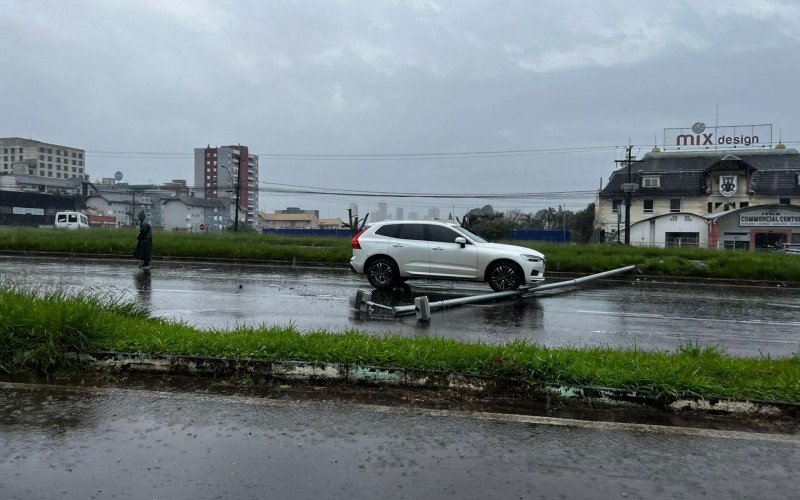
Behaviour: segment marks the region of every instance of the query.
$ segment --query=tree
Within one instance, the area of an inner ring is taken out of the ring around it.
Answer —
[[[352,209],[348,209],[348,222],[343,222],[343,227],[350,230],[351,236],[355,237],[355,234],[363,230],[368,219],[369,213],[366,214],[364,218],[360,219],[352,214]]]
[[[512,230],[516,229],[517,225],[514,221],[504,216],[503,212],[495,212],[491,205],[487,205],[481,208],[475,208],[466,213],[463,220],[459,220],[461,226],[489,240],[494,240],[508,238]]]

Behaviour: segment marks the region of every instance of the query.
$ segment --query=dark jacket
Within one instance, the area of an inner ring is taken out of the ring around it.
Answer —
[[[153,251],[152,236],[152,231],[150,223],[145,220],[140,223],[139,232],[137,239],[137,245],[133,255],[137,259],[141,260],[145,263],[149,263],[152,258]]]

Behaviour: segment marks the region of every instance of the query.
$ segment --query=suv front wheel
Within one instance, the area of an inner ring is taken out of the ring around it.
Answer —
[[[487,271],[487,280],[492,289],[497,292],[517,289],[523,282],[522,268],[512,262],[502,261],[492,264]]]
[[[368,264],[366,274],[371,285],[378,290],[391,290],[399,280],[399,274],[394,262],[388,258],[380,257],[373,260]]]

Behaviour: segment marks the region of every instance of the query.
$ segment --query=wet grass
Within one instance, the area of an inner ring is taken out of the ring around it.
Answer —
[[[356,332],[332,333],[321,331],[302,332],[292,327],[237,328],[229,331],[203,331],[181,323],[148,317],[147,311],[136,305],[117,300],[102,300],[90,294],[70,297],[58,292],[41,294],[11,286],[0,288],[0,365],[6,371],[32,369],[49,372],[66,365],[64,353],[106,350],[154,355],[193,355],[240,359],[293,360],[317,363],[337,363],[434,370],[497,377],[513,377],[537,382],[644,390],[664,395],[773,400],[800,402],[800,356],[783,359],[732,357],[716,349],[687,345],[674,352],[649,352],[632,349],[593,348],[548,348],[520,341],[500,345],[463,342],[438,338],[383,337]]]
[[[154,232],[154,255],[181,258],[217,258],[221,259],[295,261],[321,263],[344,263],[349,261],[351,254],[350,240],[340,238],[308,237],[290,237],[252,233],[215,233],[207,234],[174,232],[164,233]],[[130,257],[135,247],[137,231],[132,229],[106,229],[96,228],[86,231],[74,231],[45,228],[27,229],[8,229],[0,231],[0,250],[40,252],[60,252],[74,254],[103,254]]]
[[[774,252],[751,252],[716,250],[693,248],[669,248],[629,247],[622,245],[562,245],[527,242],[512,242],[519,245],[531,247],[543,252],[547,257],[547,270],[552,271],[593,273],[636,264],[639,273],[656,276],[664,276],[783,281],[800,282],[800,260],[797,256]]]
[[[689,248],[661,248],[629,247],[622,245],[564,245],[514,241],[509,243],[535,248],[546,254],[549,271],[590,273],[603,271],[636,264],[640,273],[648,275],[686,277],[783,281],[800,283],[800,257],[779,253],[760,253]],[[349,238],[305,237],[294,237],[248,233],[218,233],[206,234],[167,232],[154,235],[154,252],[157,257],[233,259],[243,261],[268,260],[290,262],[303,262],[346,266],[352,254]],[[60,252],[74,254],[106,254],[130,257],[134,251],[136,231],[129,229],[104,229],[94,228],[88,231],[72,231],[41,228],[37,229],[0,229],[0,251]]]

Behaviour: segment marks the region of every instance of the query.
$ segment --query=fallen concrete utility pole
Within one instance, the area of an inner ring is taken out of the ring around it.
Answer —
[[[427,296],[416,297],[414,305],[394,307],[392,310],[396,316],[416,313],[421,320],[430,320],[430,311],[449,308],[461,305],[514,297],[530,297],[544,291],[569,287],[610,276],[633,271],[637,267],[633,265],[621,268],[561,282],[543,285],[533,288],[528,288],[470,296],[433,302],[428,302]],[[361,306],[376,306],[383,309],[388,309],[386,305],[375,304],[370,301],[363,301]],[[358,295],[356,301],[359,302]]]

